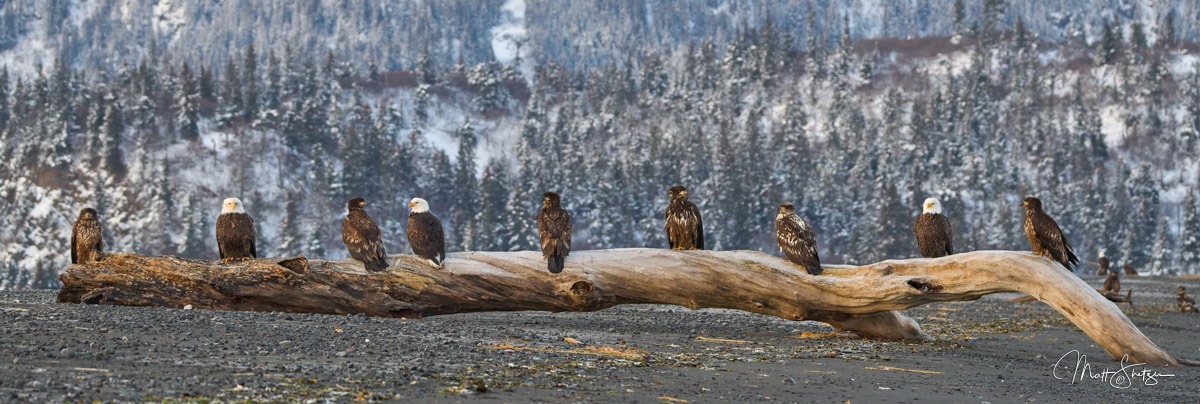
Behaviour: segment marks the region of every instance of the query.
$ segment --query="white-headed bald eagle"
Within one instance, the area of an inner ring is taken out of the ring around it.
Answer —
[[[246,260],[257,258],[256,243],[256,233],[253,219],[245,211],[239,198],[226,198],[223,203],[223,207],[217,221],[215,230],[220,257],[224,262],[236,260]]]
[[[82,209],[73,227],[71,241],[71,263],[75,264],[99,261],[103,250],[102,230],[96,210],[90,207]]]
[[[785,203],[779,206],[776,221],[776,238],[781,250],[791,262],[802,265],[810,275],[821,275],[822,269],[818,253],[815,234],[805,220],[798,215],[793,204]]]
[[[547,261],[547,267],[550,273],[559,273],[563,270],[565,263],[565,258],[571,251],[571,224],[570,214],[560,206],[560,196],[553,192],[545,192],[543,199],[543,206],[537,218],[537,223],[540,245],[544,257]]]
[[[348,212],[343,222],[343,240],[351,257],[363,263],[366,270],[373,272],[378,272],[387,269],[388,265],[379,227],[365,211],[367,204],[364,198],[354,198],[349,201],[347,206]]]
[[[1042,256],[1048,256],[1065,267],[1069,272],[1078,261],[1069,242],[1065,237],[1061,229],[1051,217],[1043,211],[1041,201],[1035,197],[1028,197],[1024,199],[1023,204],[1026,208],[1025,231],[1034,254]]]
[[[420,198],[413,198],[409,204],[411,210],[408,220],[407,234],[409,242],[415,254],[429,261],[436,268],[443,267],[445,256],[445,236],[441,222],[429,210],[428,202]]]
[[[922,257],[929,258],[941,257],[953,254],[951,225],[947,218],[942,212],[942,208],[939,200],[933,197],[925,199],[923,206],[923,211],[917,218],[913,228]]]
[[[700,212],[697,206],[688,200],[688,192],[683,186],[677,185],[669,188],[669,202],[665,216],[665,229],[670,248],[678,250],[704,250],[704,237],[703,226]]]

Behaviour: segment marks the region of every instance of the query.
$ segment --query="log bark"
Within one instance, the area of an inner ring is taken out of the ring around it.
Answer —
[[[63,286],[58,297],[59,302],[202,308],[223,310],[274,311],[418,318],[432,315],[488,311],[595,311],[621,304],[670,304],[693,308],[730,308],[795,320],[819,321],[866,338],[899,339],[927,339],[917,323],[897,311],[934,302],[973,300],[992,293],[1017,292],[1028,294],[1058,310],[1115,359],[1129,354],[1129,362],[1176,366],[1181,363],[1150,341],[1112,302],[1051,260],[1027,252],[977,251],[933,259],[891,260],[864,266],[826,266],[823,275],[813,276],[782,258],[753,251],[676,251],[661,249],[619,249],[572,252],[562,274],[549,274],[539,252],[469,252],[448,254],[444,269],[436,269],[415,256],[391,256],[388,272],[367,273],[360,262],[307,260],[303,256],[289,259],[262,259],[231,263],[111,253],[100,263],[70,266],[60,277]]]

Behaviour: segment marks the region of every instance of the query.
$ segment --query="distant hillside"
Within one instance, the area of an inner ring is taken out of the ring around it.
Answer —
[[[104,221],[109,250],[216,258],[212,225],[225,197],[240,197],[256,220],[264,256],[346,257],[339,233],[347,199],[361,195],[371,203],[367,211],[380,222],[389,253],[408,253],[403,231],[409,197],[425,197],[446,225],[451,251],[534,249],[533,220],[542,191],[557,190],[575,220],[575,249],[664,245],[662,215],[670,185],[684,184],[703,212],[708,248],[776,251],[772,224],[777,204],[792,201],[816,229],[823,261],[860,263],[917,255],[910,228],[921,199],[938,196],[954,226],[956,251],[1029,248],[1022,232],[1021,198],[1038,195],[1086,262],[1104,250],[1112,260],[1151,273],[1195,273],[1200,267],[1200,222],[1196,198],[1200,169],[1200,73],[1194,42],[1150,41],[1162,34],[1143,26],[1124,36],[1111,27],[1093,43],[1040,39],[1022,23],[947,36],[855,40],[833,32],[833,43],[800,41],[774,23],[717,40],[699,40],[664,51],[630,50],[610,62],[581,67],[554,60],[439,64],[419,53],[411,68],[388,69],[363,59],[250,45],[225,49],[223,63],[193,63],[181,57],[154,57],[146,50],[111,72],[59,59],[30,76],[0,69],[0,276],[1,288],[52,287],[68,260],[69,229],[80,207],[96,207]]]

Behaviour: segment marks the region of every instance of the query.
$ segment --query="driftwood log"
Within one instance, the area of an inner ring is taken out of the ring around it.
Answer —
[[[822,276],[812,276],[780,257],[752,251],[677,251],[658,249],[616,249],[572,252],[562,274],[549,274],[539,252],[471,252],[448,254],[444,269],[436,269],[414,256],[391,256],[389,271],[367,274],[359,261],[309,261],[302,256],[289,259],[262,259],[231,263],[110,253],[103,262],[70,266],[60,277],[63,285],[58,298],[59,302],[202,308],[225,310],[297,312],[415,318],[443,314],[490,311],[595,311],[621,304],[670,304],[693,308],[730,308],[795,320],[819,321],[866,338],[899,339],[928,339],[916,322],[896,311],[934,302],[973,300],[985,295],[1002,292],[1023,292],[1057,309],[1116,360],[1128,354],[1130,362],[1177,366],[1181,363],[1150,341],[1112,302],[1051,260],[1021,251],[977,251],[935,259],[892,260],[863,266],[827,266]]]

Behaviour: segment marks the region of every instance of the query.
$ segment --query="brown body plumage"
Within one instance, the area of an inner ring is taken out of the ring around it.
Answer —
[[[429,211],[428,203],[420,198],[413,198],[409,205],[412,210],[408,218],[407,236],[411,247],[415,254],[430,261],[433,266],[439,268],[443,267],[445,258],[445,234],[440,220]]]
[[[365,211],[367,203],[363,198],[354,198],[347,203],[348,213],[343,222],[343,240],[351,257],[363,263],[366,270],[373,272],[384,271],[388,265],[379,227]]]
[[[1042,256],[1048,256],[1065,267],[1069,271],[1078,263],[1078,259],[1074,253],[1069,241],[1065,238],[1061,229],[1051,217],[1043,211],[1041,201],[1034,197],[1028,197],[1022,202],[1026,208],[1025,231],[1034,254]]]
[[[1131,263],[1127,261],[1124,265],[1123,268],[1124,274],[1127,275],[1134,276],[1138,276],[1138,272],[1132,267]]]
[[[80,213],[72,228],[71,247],[71,263],[76,264],[99,261],[103,250],[102,230],[96,210],[89,208],[83,208]]]
[[[552,273],[560,273],[565,265],[565,258],[571,251],[571,221],[569,213],[560,207],[560,196],[553,192],[546,192],[543,198],[543,206],[537,218],[537,225],[541,249],[547,262],[547,269]]]
[[[244,211],[242,202],[236,198],[229,198],[225,200],[222,212],[218,217],[215,230],[220,258],[224,261],[246,260],[257,258],[256,241],[256,232],[252,217]]]
[[[697,206],[688,200],[688,193],[685,187],[677,185],[669,189],[669,196],[670,200],[665,215],[665,229],[670,249],[682,250],[704,250],[704,235],[701,215]]]
[[[1180,311],[1180,312],[1191,313],[1200,312],[1200,309],[1198,309],[1193,298],[1189,295],[1184,286],[1179,286],[1177,290],[1177,305]]]
[[[790,261],[804,267],[809,274],[818,275],[822,272],[819,256],[817,250],[816,237],[807,222],[796,213],[794,205],[786,203],[779,206],[776,222],[776,238],[781,250]]]
[[[951,226],[948,219],[941,211],[940,202],[934,198],[927,198],[923,205],[923,212],[917,218],[914,224],[913,229],[920,252],[924,258],[936,258],[953,254],[953,240]]]
[[[1098,261],[1098,265],[1099,267],[1096,274],[1099,276],[1105,276],[1109,273],[1110,269],[1110,263],[1109,259],[1105,256],[1103,252],[1101,252]]]
[[[1115,271],[1111,271],[1107,273],[1107,277],[1102,287],[1103,292],[1107,294],[1115,294],[1119,292],[1121,288],[1120,281],[1119,277]]]

